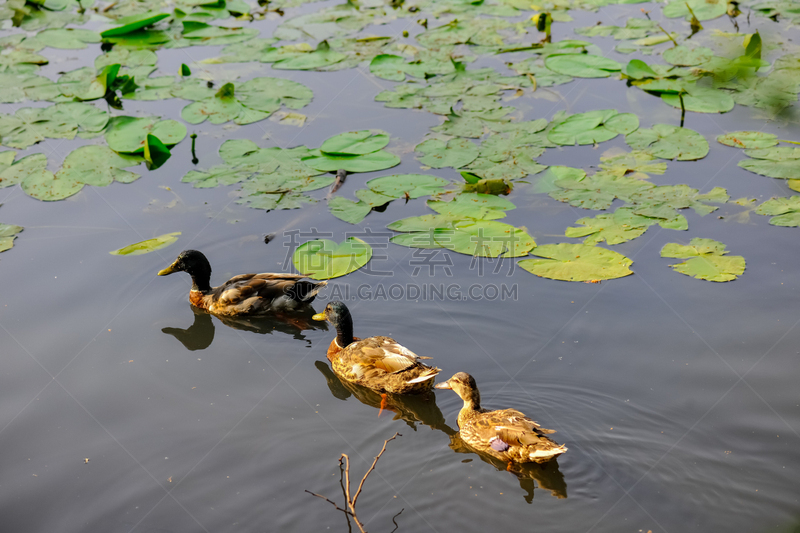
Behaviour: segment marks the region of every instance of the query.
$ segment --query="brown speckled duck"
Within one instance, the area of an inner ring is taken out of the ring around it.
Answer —
[[[556,443],[545,435],[555,433],[554,430],[545,429],[519,411],[512,409],[490,411],[480,406],[480,395],[474,378],[467,373],[459,372],[447,381],[436,384],[435,389],[451,389],[460,396],[464,403],[457,420],[462,440],[477,451],[489,454],[511,464],[532,462],[543,463],[567,451],[567,447]]]
[[[272,313],[291,312],[305,308],[313,301],[316,295],[328,282],[323,281],[316,283],[302,280],[306,277],[300,274],[278,273],[245,274],[236,276],[219,286],[212,288],[210,284],[211,266],[207,259],[201,252],[194,250],[184,250],[170,266],[158,272],[159,277],[182,271],[186,272],[193,278],[189,299],[192,305],[220,316],[263,315]]]
[[[339,301],[333,301],[328,304],[322,313],[314,315],[314,320],[327,320],[336,328],[337,334],[328,349],[327,355],[334,371],[343,379],[378,391],[399,394],[420,394],[433,389],[434,379],[441,369],[424,365],[420,360],[430,358],[418,356],[392,339],[384,336],[370,337],[362,340],[353,336],[353,325],[350,313],[345,304]]]

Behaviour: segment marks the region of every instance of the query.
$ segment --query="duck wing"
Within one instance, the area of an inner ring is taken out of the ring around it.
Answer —
[[[371,337],[352,344],[347,347],[344,354],[353,366],[354,372],[359,373],[355,367],[378,369],[391,374],[401,372],[417,365],[421,358],[411,351],[390,338],[382,337]]]
[[[214,290],[214,300],[222,305],[235,306],[242,303],[251,298],[262,298],[271,301],[291,293],[293,288],[304,276],[300,274],[280,273],[262,273],[260,274],[244,274],[233,277],[224,284]]]
[[[488,443],[494,450],[502,452],[511,447],[518,447],[535,446],[544,442],[552,443],[545,435],[555,433],[555,431],[543,428],[537,423],[515,409],[504,409],[506,410],[493,411],[485,413],[475,421],[474,428],[481,440]]]

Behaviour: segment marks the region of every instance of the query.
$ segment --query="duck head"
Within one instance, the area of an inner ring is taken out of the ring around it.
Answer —
[[[205,291],[210,290],[210,284],[211,267],[206,257],[200,252],[196,250],[186,250],[181,252],[175,261],[168,267],[158,272],[158,276],[165,276],[177,272],[183,271],[188,273],[192,277],[193,283],[193,290]]]
[[[337,343],[342,349],[353,342],[353,324],[351,315],[346,305],[340,301],[331,301],[326,306],[323,312],[313,315],[313,319],[319,321],[327,321],[331,323],[337,331]]]
[[[480,409],[480,396],[475,379],[470,375],[464,372],[460,372],[453,375],[449,380],[435,384],[435,388],[452,390],[465,401],[465,405],[470,405],[476,409]]]

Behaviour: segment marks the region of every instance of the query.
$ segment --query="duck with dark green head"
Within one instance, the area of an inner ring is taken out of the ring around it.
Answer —
[[[388,392],[398,394],[418,394],[427,392],[433,388],[434,378],[441,369],[425,365],[421,360],[431,358],[417,355],[390,338],[384,336],[370,337],[362,340],[353,336],[353,321],[349,310],[343,302],[333,301],[327,304],[323,312],[312,316],[316,320],[327,320],[335,327],[337,334],[328,348],[327,355],[333,369],[342,379],[382,392]]]
[[[514,409],[508,409],[492,411],[482,408],[480,396],[475,379],[467,373],[459,372],[446,381],[436,384],[434,388],[453,390],[464,402],[457,419],[462,440],[478,452],[486,453],[512,464],[533,462],[540,463],[546,462],[567,451],[566,446],[557,444],[545,435],[556,432],[542,427],[519,411]]]
[[[266,273],[237,275],[218,287],[210,286],[211,266],[204,254],[195,250],[184,250],[170,266],[158,272],[159,277],[182,271],[188,273],[193,280],[189,298],[192,305],[220,316],[259,315],[296,311],[305,308],[313,301],[317,294],[328,282],[304,281],[305,275],[286,273]]]

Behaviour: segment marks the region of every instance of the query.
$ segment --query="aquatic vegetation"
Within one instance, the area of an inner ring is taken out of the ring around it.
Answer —
[[[682,263],[670,265],[677,272],[699,279],[718,282],[732,281],[743,274],[746,266],[744,256],[727,256],[726,245],[715,240],[703,238],[693,238],[688,246],[676,243],[668,243],[661,249],[661,257],[674,258],[687,258],[688,260]]]
[[[372,257],[372,247],[366,242],[356,237],[350,237],[339,244],[327,239],[320,239],[304,243],[295,250],[292,257],[292,262],[298,271],[314,279],[329,279],[343,276],[366,265]]]
[[[181,232],[173,232],[125,246],[119,249],[109,252],[112,255],[141,255],[165,248],[176,242],[181,234]]]

